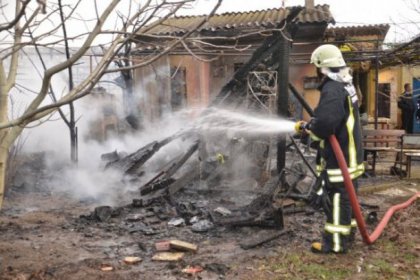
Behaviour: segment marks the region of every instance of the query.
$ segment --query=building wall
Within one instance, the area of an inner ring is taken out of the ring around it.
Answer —
[[[392,127],[398,127],[398,115],[397,100],[400,93],[400,88],[399,84],[400,78],[399,79],[400,73],[400,68],[392,68],[380,69],[378,76],[378,83],[390,83],[390,122]],[[370,77],[369,81],[370,81],[369,116],[374,117],[375,115],[375,71],[371,69]]]
[[[398,98],[404,90],[404,84],[407,83],[413,84],[413,78],[420,78],[420,66],[396,65],[398,66],[387,67],[379,70],[378,79],[378,83],[390,83],[391,87],[390,102],[390,121],[392,127],[401,127],[401,112],[397,105]],[[369,74],[369,88],[368,111],[369,116],[373,118],[375,114],[375,71],[371,70]]]
[[[313,65],[307,64],[303,65],[291,65],[289,72],[289,81],[294,85],[298,92],[302,94],[308,104],[311,108],[315,108],[319,101],[320,96],[320,92],[316,89],[304,89],[304,81],[303,83],[305,77],[316,77],[316,69]],[[303,120],[309,120],[311,116],[309,116],[304,109],[303,114]]]
[[[134,73],[134,102],[136,102],[142,118],[148,121],[154,121],[160,119],[165,114],[171,112],[170,103],[170,75],[169,60],[168,56],[163,56],[153,63],[149,65],[136,69]]]
[[[222,88],[234,75],[235,69],[246,63],[250,59],[250,55],[238,55],[226,56],[210,62],[201,61],[189,55],[173,55],[171,56],[166,56],[151,65],[135,70],[135,94],[138,98],[139,108],[146,119],[152,121],[158,119],[166,112],[171,112],[171,79],[170,68],[174,69],[181,68],[185,69],[186,99],[185,105],[189,108],[202,108],[208,106]],[[289,75],[290,81],[305,98],[311,107],[315,108],[319,100],[319,92],[315,89],[304,89],[303,83],[304,77],[312,77],[316,76],[316,69],[313,65],[305,64],[290,65],[290,71]],[[304,118],[309,119],[308,115],[304,112]]]
[[[185,68],[186,72],[186,84],[187,102],[187,106],[191,108],[200,108],[207,105],[209,101],[210,91],[210,84],[209,77],[210,67],[210,63],[205,61],[199,60],[189,55],[172,55],[169,60],[170,66],[173,67],[181,67]]]

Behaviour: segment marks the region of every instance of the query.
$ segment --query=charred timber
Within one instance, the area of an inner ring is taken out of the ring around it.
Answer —
[[[188,170],[180,177],[176,179],[176,181],[169,186],[168,191],[169,195],[171,196],[192,182],[199,179],[200,175],[200,170],[199,165],[194,165]]]
[[[270,207],[263,210],[259,213],[242,212],[236,213],[236,217],[222,218],[217,219],[213,222],[218,225],[239,227],[244,226],[254,226],[272,228],[281,229],[284,227],[282,209],[278,208]]]
[[[139,168],[148,160],[158,151],[164,146],[181,135],[178,133],[166,138],[161,141],[154,141],[141,148],[135,152],[121,159],[108,163],[105,167],[105,169],[112,168],[120,170],[125,174],[135,174],[138,168]]]
[[[175,182],[175,179],[171,178],[164,178],[157,181],[152,184],[146,185],[140,190],[140,194],[142,195],[146,195],[150,193],[155,192],[160,190],[165,189],[173,183]]]
[[[160,190],[165,189],[177,180],[171,178],[184,164],[194,153],[198,148],[199,144],[197,140],[182,156],[180,159],[175,162],[166,170],[162,170],[150,181],[140,188],[140,195],[144,195]]]

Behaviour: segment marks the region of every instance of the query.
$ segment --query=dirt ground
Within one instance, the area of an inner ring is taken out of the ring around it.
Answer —
[[[169,227],[166,222],[157,224],[152,233],[126,229],[126,218],[112,216],[107,222],[92,221],[87,218],[96,205],[91,201],[77,201],[62,193],[51,193],[39,190],[9,190],[0,217],[0,279],[420,279],[420,201],[394,216],[384,233],[374,245],[364,246],[359,235],[353,248],[347,255],[315,255],[309,252],[310,243],[319,237],[324,216],[320,213],[306,212],[285,216],[285,229],[291,232],[255,248],[247,250],[240,248],[239,243],[248,238],[272,234],[275,230],[247,227],[236,228],[218,227],[203,233],[192,232],[189,226]],[[390,205],[403,201],[420,189],[420,179],[400,180],[394,177],[379,177],[362,182],[360,199],[366,204],[365,213],[376,211],[380,219]],[[186,253],[182,261],[175,262],[161,262],[151,261],[155,253],[154,242],[170,239],[178,239],[197,244],[199,248],[197,253]],[[191,275],[181,271],[189,265],[202,267],[204,271]],[[125,264],[122,259],[127,256],[138,256],[143,260],[136,264]],[[137,213],[142,209],[125,207],[125,217]],[[104,266],[111,266],[113,271],[101,271]],[[380,209],[369,208],[373,205]]]

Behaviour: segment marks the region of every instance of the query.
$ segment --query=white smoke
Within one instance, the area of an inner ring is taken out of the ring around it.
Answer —
[[[168,114],[169,110],[161,110],[163,116],[161,120],[157,120],[152,123],[144,122],[144,130],[136,132],[123,120],[127,114],[123,105],[123,97],[121,88],[115,87],[106,87],[107,92],[106,96],[101,94],[80,99],[74,103],[78,130],[78,153],[79,157],[77,165],[70,163],[70,131],[57,112],[51,116],[25,129],[22,136],[25,140],[25,144],[22,149],[22,153],[45,152],[48,178],[45,182],[45,189],[57,193],[64,193],[78,199],[87,199],[94,200],[98,203],[118,204],[128,191],[137,191],[143,182],[155,174],[158,167],[163,165],[184,151],[192,143],[188,140],[179,139],[170,143],[161,149],[148,163],[144,169],[146,174],[135,185],[125,180],[119,171],[104,168],[105,163],[101,161],[101,155],[117,150],[119,152],[131,153],[151,142],[157,140],[161,140],[188,126],[193,115],[197,115],[197,112],[185,110],[174,114]],[[24,74],[33,72],[33,67],[41,68],[39,62],[34,65],[25,64],[28,69],[23,72],[18,81],[21,90],[17,90],[13,95],[14,109],[12,118],[20,115],[36,95],[22,89],[29,88],[35,92],[40,88],[40,78]],[[118,119],[121,126],[118,133],[107,133],[106,137],[102,137],[99,126],[100,122],[104,115],[106,106],[113,105],[112,112]],[[67,76],[65,72],[54,76],[53,85],[58,98],[67,92]],[[85,65],[78,65],[81,67],[73,69],[76,78],[82,76],[90,68]],[[145,88],[139,88],[135,90],[136,102],[148,95]],[[68,119],[69,117],[69,110],[67,105],[60,108]],[[150,82],[157,82],[151,75]],[[47,61],[47,66],[52,63],[55,61]],[[100,83],[102,87],[110,83]],[[57,59],[51,54],[51,60]],[[52,101],[46,100],[45,105]],[[116,77],[106,77],[111,80]]]
[[[168,119],[164,119],[160,122],[156,123],[153,128],[146,129],[136,133],[130,133],[113,137],[104,142],[100,142],[93,140],[81,141],[79,144],[79,160],[77,165],[69,164],[69,159],[66,153],[61,152],[64,150],[69,150],[69,146],[64,144],[54,147],[54,156],[47,157],[47,164],[50,171],[54,172],[49,188],[57,192],[64,192],[78,199],[90,199],[95,201],[100,204],[116,205],[133,198],[126,193],[133,192],[137,195],[139,187],[157,173],[159,169],[175,157],[183,152],[192,143],[188,140],[179,139],[170,143],[165,146],[148,161],[144,168],[145,173],[141,179],[134,184],[127,180],[123,180],[124,176],[120,171],[109,168],[104,168],[105,163],[101,161],[101,154],[108,153],[114,151],[127,154],[134,152],[149,143],[156,140],[161,140],[188,126],[188,121],[181,114],[177,114]]]

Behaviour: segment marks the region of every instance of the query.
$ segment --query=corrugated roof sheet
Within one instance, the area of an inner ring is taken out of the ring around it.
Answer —
[[[417,34],[413,39],[408,42],[399,45],[390,50],[381,58],[382,66],[383,67],[394,65],[397,65],[403,63],[412,65],[420,65],[420,55],[419,51],[420,47],[420,34]]]
[[[290,12],[293,7],[288,7],[286,8],[277,8],[257,11],[241,12],[233,12],[217,14],[210,18],[198,31],[211,31],[235,29],[241,29],[270,28],[275,28]],[[160,25],[153,28],[146,33],[159,35],[168,34],[181,34],[186,32],[195,28],[202,19],[206,17],[206,15],[199,16],[184,16],[169,18]],[[329,9],[329,5],[318,5],[313,8],[315,9],[308,10],[304,7],[295,20],[295,23],[301,24],[308,23],[334,23],[334,19]]]
[[[370,25],[354,26],[336,27],[332,27],[327,29],[326,34],[327,37],[346,36],[367,36],[376,35],[385,37],[390,27],[388,24],[378,24],[374,25]]]

